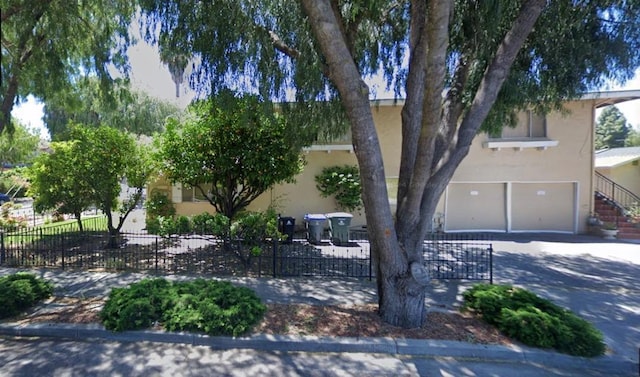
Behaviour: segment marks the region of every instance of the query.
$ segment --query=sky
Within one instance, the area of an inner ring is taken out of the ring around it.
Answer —
[[[160,99],[174,103],[181,108],[185,108],[195,96],[194,92],[189,89],[186,81],[181,86],[179,99],[175,95],[175,87],[168,70],[160,61],[157,49],[141,40],[129,49],[129,56],[131,67],[131,80],[134,87]],[[27,101],[13,108],[12,115],[29,128],[39,131],[43,138],[48,139],[49,135],[42,121],[42,104],[37,102],[33,97],[29,97]],[[622,112],[629,123],[640,131],[640,100],[634,100],[617,105],[618,109]],[[602,90],[640,90],[640,67],[635,71],[635,77],[623,86],[613,85]],[[393,97],[383,93],[384,86],[373,82],[369,85],[377,86],[378,98]],[[596,116],[600,113],[596,111]]]

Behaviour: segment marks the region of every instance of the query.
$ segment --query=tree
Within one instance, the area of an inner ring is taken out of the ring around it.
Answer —
[[[36,210],[56,209],[59,213],[72,213],[80,223],[80,214],[94,204],[107,216],[107,225],[113,246],[126,218],[140,201],[142,193],[154,170],[149,152],[147,147],[137,145],[132,137],[121,131],[103,126],[96,128],[77,125],[72,125],[69,141],[52,143],[53,154],[41,156],[33,166],[31,175],[32,183],[31,191],[35,199]],[[127,182],[134,190],[133,194],[120,203],[119,199],[122,181]],[[120,213],[117,222],[113,218],[114,213]]]
[[[5,133],[0,134],[0,173],[4,168],[5,164],[9,164],[13,165],[29,163],[35,156],[37,152],[40,140],[39,136],[14,120],[13,130],[14,130],[13,134]]]
[[[631,128],[628,136],[625,142],[625,146],[628,147],[640,146],[640,130],[638,130]]]
[[[596,150],[607,148],[616,148],[625,146],[625,142],[630,133],[630,128],[627,124],[627,121],[623,114],[614,106],[607,106],[602,112],[598,118],[596,125],[595,146]]]
[[[60,91],[68,88],[80,77],[91,75],[98,77],[106,91],[111,81],[107,68],[114,66],[125,73],[127,68],[125,50],[129,43],[128,30],[131,18],[135,10],[135,3],[124,0],[109,1],[105,0],[64,2],[47,0],[2,0],[1,32],[2,52],[0,133],[11,127],[10,118],[11,111],[15,103],[30,94],[42,100],[50,98]]]
[[[297,102],[339,98],[350,125],[353,143],[361,174],[365,210],[378,286],[379,313],[385,322],[405,327],[418,327],[425,318],[424,291],[428,281],[423,265],[423,240],[440,197],[461,161],[467,154],[474,136],[481,131],[491,132],[514,123],[517,110],[532,108],[539,112],[560,108],[562,100],[574,98],[580,93],[599,86],[608,78],[629,79],[640,62],[640,9],[635,1],[547,2],[542,0],[500,1],[404,1],[376,0],[365,2],[333,0],[200,2],[195,1],[147,0],[140,3],[150,25],[161,23],[160,38],[172,36],[167,48],[199,59],[201,65],[195,69],[191,82],[213,91],[230,81],[241,82],[246,90],[257,90],[279,100],[293,87]],[[369,102],[369,89],[363,78],[380,71],[397,94],[406,96],[402,112],[402,145],[395,222],[389,207],[382,158]],[[231,24],[244,26],[230,29]]]
[[[51,153],[40,155],[29,169],[28,174],[31,185],[27,194],[34,198],[34,210],[40,213],[50,210],[54,210],[61,214],[71,214],[76,218],[80,231],[84,230],[81,219],[82,213],[90,208],[93,204],[92,188],[84,170],[84,163],[83,156],[77,152],[79,148],[77,141],[68,141],[51,143]]]
[[[67,126],[70,121],[95,127],[106,126],[119,129],[137,135],[151,135],[162,130],[166,118],[180,113],[181,111],[177,106],[151,97],[143,92],[133,91],[126,81],[118,80],[114,83],[112,92],[104,93],[98,80],[89,78],[79,80],[68,92],[61,92],[56,96],[46,100],[44,108],[44,120],[52,139],[65,139],[67,131]]]
[[[275,112],[272,103],[260,101],[258,97],[248,95],[238,98],[229,91],[223,91],[216,97],[189,105],[189,115],[183,123],[171,118],[167,124],[167,128],[160,140],[158,160],[164,164],[163,169],[170,180],[197,189],[216,210],[231,219],[261,194],[277,183],[292,181],[294,176],[300,172],[302,167],[301,152],[302,145],[283,116]]]

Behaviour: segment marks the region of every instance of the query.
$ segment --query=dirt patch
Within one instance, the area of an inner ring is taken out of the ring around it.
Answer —
[[[428,313],[426,322],[421,328],[405,329],[385,324],[377,314],[377,305],[373,304],[347,306],[343,305],[320,306],[301,304],[267,304],[268,309],[262,322],[253,329],[252,334],[294,335],[307,335],[333,337],[387,337],[396,338],[450,340],[484,344],[494,344],[511,345],[512,341],[471,313],[445,312],[436,311]],[[105,302],[104,298],[87,298],[53,297],[27,313],[10,321],[23,324],[43,322],[56,323],[74,323],[79,324],[100,323],[99,314]]]

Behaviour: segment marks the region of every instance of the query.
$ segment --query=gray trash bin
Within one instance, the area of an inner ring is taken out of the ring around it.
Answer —
[[[353,215],[348,213],[343,212],[327,213],[326,216],[329,221],[331,233],[331,242],[336,245],[347,245],[349,242],[349,228]]]
[[[312,244],[320,244],[321,242],[325,224],[326,222],[326,216],[322,214],[306,214],[304,218],[307,226],[308,238],[308,242]]]

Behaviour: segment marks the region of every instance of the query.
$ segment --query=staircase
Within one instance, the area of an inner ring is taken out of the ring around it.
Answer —
[[[618,204],[608,198],[600,192],[595,192],[595,211],[601,221],[616,223],[619,231],[617,237],[619,239],[640,239],[640,227],[633,223],[625,216],[623,211]]]

